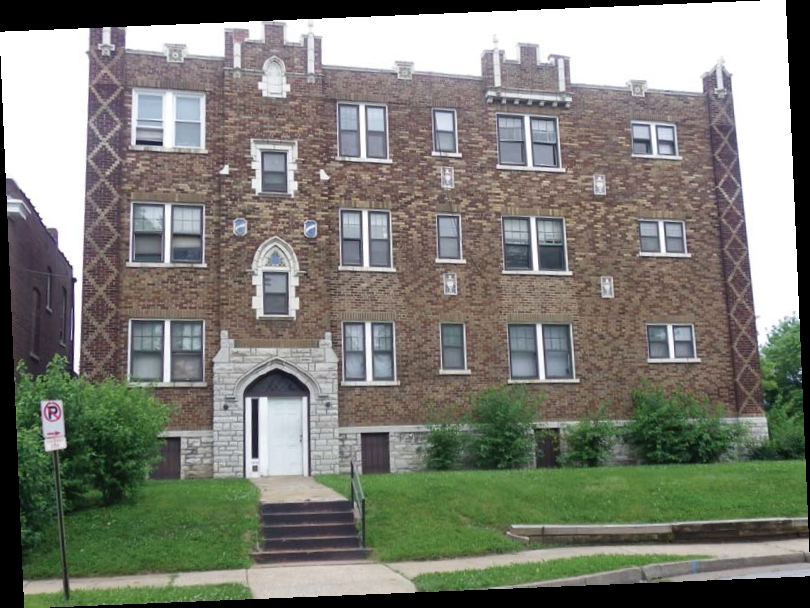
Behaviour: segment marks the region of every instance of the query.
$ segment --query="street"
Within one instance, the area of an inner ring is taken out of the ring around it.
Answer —
[[[810,576],[810,564],[796,564],[756,568],[749,568],[743,569],[691,575],[681,577],[666,579],[671,582],[684,582],[718,580],[735,580],[777,578],[806,577]]]

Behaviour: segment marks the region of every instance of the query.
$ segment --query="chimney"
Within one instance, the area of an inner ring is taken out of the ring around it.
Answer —
[[[284,45],[286,24],[282,22],[269,21],[271,22],[264,22],[264,42],[273,49],[282,49]]]
[[[537,44],[519,43],[518,47],[520,64],[523,66],[534,66],[538,65],[538,54],[539,48]]]

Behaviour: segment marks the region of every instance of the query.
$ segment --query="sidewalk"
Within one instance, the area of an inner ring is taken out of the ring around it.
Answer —
[[[415,588],[409,579],[424,573],[455,571],[590,555],[605,554],[639,554],[704,555],[727,559],[802,554],[808,551],[808,539],[801,538],[782,541],[711,544],[679,544],[572,547],[529,551],[507,554],[424,562],[412,562],[385,564],[374,563],[256,566],[246,570],[195,573],[151,575],[97,579],[71,579],[71,589],[104,589],[120,587],[157,587],[172,584],[179,586],[237,583],[249,586],[255,599],[406,593],[415,593]],[[61,592],[61,581],[47,581],[23,582],[23,594],[56,593]]]

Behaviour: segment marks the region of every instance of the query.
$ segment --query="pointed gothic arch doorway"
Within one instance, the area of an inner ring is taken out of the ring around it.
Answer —
[[[308,476],[310,472],[309,453],[309,391],[303,383],[292,375],[280,370],[273,370],[253,382],[244,392],[245,422],[245,471],[248,478],[276,476]]]

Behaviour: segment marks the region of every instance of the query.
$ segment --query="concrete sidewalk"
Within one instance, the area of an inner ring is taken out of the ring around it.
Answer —
[[[640,554],[705,555],[717,558],[734,559],[802,554],[808,551],[808,539],[793,539],[784,541],[764,542],[709,544],[676,544],[575,547],[528,551],[509,554],[435,561],[386,564],[363,563],[256,566],[246,570],[195,573],[150,575],[96,579],[71,579],[71,589],[106,589],[120,587],[158,587],[172,584],[179,586],[237,583],[249,586],[255,599],[408,593],[415,593],[415,588],[409,579],[424,573],[455,571],[521,563],[542,562],[549,560],[587,555],[610,554]],[[23,581],[23,594],[56,593],[61,592],[61,581]]]

